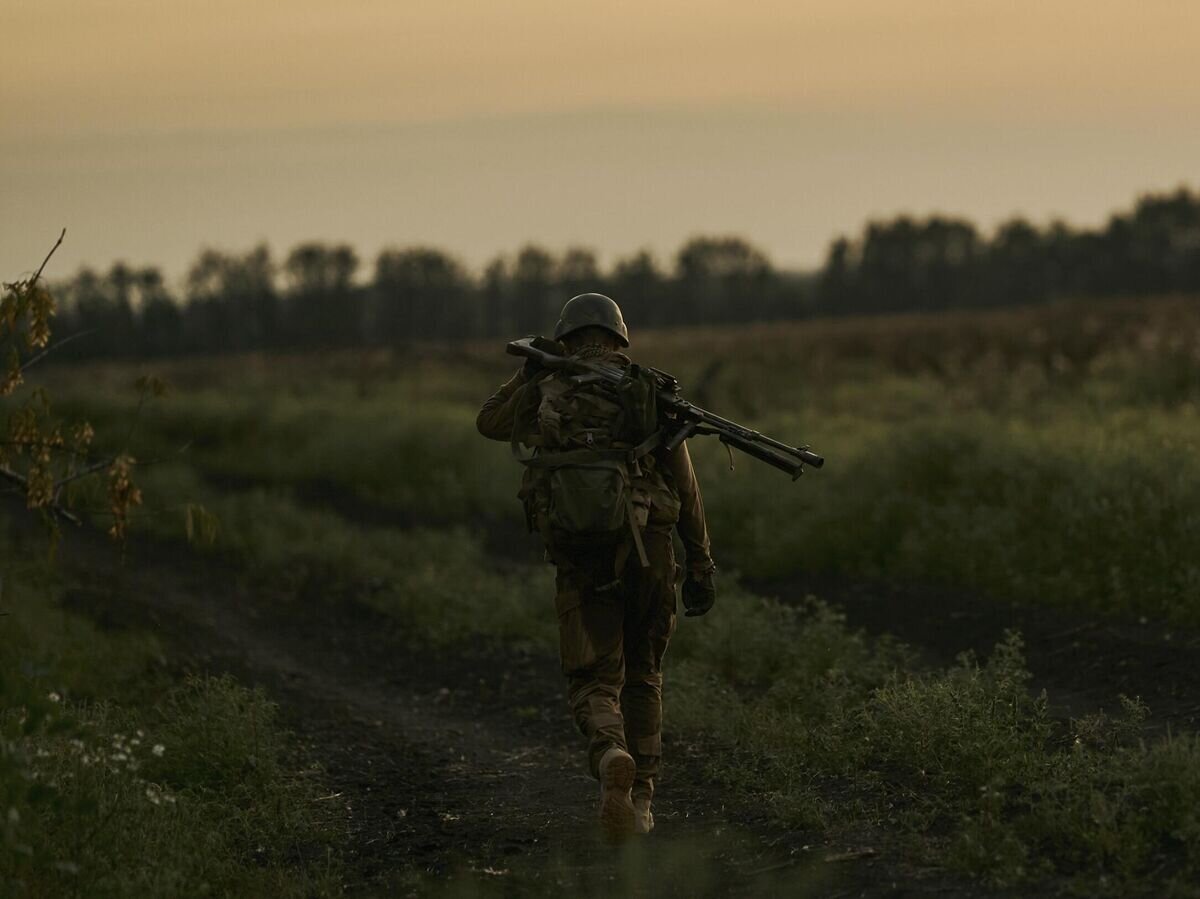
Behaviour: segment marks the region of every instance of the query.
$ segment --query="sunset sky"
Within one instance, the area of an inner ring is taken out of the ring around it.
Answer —
[[[0,278],[34,268],[62,225],[69,230],[55,272],[121,259],[160,266],[176,277],[203,245],[239,250],[265,239],[279,252],[308,238],[349,241],[368,259],[383,245],[420,242],[447,248],[474,265],[532,239],[557,250],[575,242],[595,247],[606,260],[648,245],[663,259],[695,233],[740,233],[766,249],[780,266],[814,266],[834,233],[857,230],[868,217],[937,211],[966,215],[987,227],[1014,213],[1093,224],[1145,191],[1200,184],[1200,2],[1087,0],[881,0],[853,2],[605,2],[356,0],[274,3],[220,0],[5,0],[0,6],[6,70],[0,82]]]

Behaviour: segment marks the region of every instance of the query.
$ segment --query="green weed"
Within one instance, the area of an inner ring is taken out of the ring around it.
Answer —
[[[338,862],[331,845],[337,825],[314,816],[311,786],[292,773],[295,764],[270,702],[226,678],[172,682],[157,641],[134,630],[100,631],[86,620],[58,607],[52,598],[86,588],[47,568],[44,559],[8,555],[4,560],[6,590],[0,630],[0,893],[34,897],[152,895],[156,896],[331,895],[339,891]]]

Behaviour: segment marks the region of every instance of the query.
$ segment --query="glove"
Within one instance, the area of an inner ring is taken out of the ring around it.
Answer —
[[[689,572],[682,585],[683,602],[686,609],[685,616],[690,617],[702,616],[711,609],[715,603],[716,596],[715,583],[715,567],[706,571],[698,571]]]
[[[563,355],[563,347],[556,341],[540,336],[532,339],[531,346],[546,353],[553,355]],[[540,372],[543,367],[537,359],[527,358],[522,369],[525,380],[530,380]]]

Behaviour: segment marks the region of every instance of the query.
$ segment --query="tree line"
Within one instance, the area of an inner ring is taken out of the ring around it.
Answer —
[[[557,254],[535,244],[493,259],[477,274],[449,253],[430,247],[395,247],[380,251],[368,273],[355,249],[345,244],[303,243],[277,261],[264,244],[240,253],[205,249],[191,265],[180,288],[171,288],[157,268],[116,263],[102,274],[86,267],[55,289],[61,303],[60,333],[85,335],[62,348],[63,357],[152,356],[258,350],[403,345],[409,341],[542,333],[551,329],[561,303],[576,293],[599,290],[618,299],[632,328],[662,327],[1037,303],[1057,298],[1200,292],[1200,195],[1183,188],[1171,193],[1144,195],[1130,211],[1115,214],[1099,229],[1078,229],[1056,220],[1043,228],[1016,217],[986,235],[968,220],[935,215],[922,219],[906,216],[868,223],[857,237],[835,238],[818,273],[777,270],[765,253],[740,237],[697,237],[682,245],[666,268],[648,251],[639,251],[603,269],[593,251],[575,246]]]
[[[1003,223],[988,238],[965,219],[934,216],[921,220],[907,216],[869,223],[856,239],[841,237],[832,243],[815,288],[813,311],[823,313],[883,313],[1042,303],[1053,299],[1200,293],[1200,195],[1182,187],[1174,192],[1142,195],[1130,211],[1116,213],[1099,229],[1077,229],[1058,219],[1042,229],[1019,217]]]

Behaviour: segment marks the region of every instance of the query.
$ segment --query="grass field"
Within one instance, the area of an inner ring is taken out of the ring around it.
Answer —
[[[1200,304],[1183,298],[999,312],[635,335],[635,357],[678,374],[692,400],[785,440],[811,443],[829,462],[796,484],[744,457],[731,474],[723,448],[693,440],[723,584],[715,613],[680,626],[668,669],[668,730],[709,747],[700,765],[718,795],[765,812],[748,827],[852,841],[871,834],[892,853],[967,884],[1031,885],[1089,895],[1193,895],[1200,855],[1200,748],[1189,729],[1146,730],[1156,712],[1131,696],[1065,719],[1031,684],[1020,636],[997,631],[986,655],[930,666],[920,649],[861,632],[853,617],[804,592],[765,599],[738,582],[826,582],[959,591],[981,602],[1050,608],[1080,626],[1171,628],[1177,643],[1200,624]],[[515,470],[506,445],[480,440],[472,423],[479,403],[514,366],[499,346],[421,346],[389,353],[190,360],[155,366],[173,390],[136,417],[130,384],[142,365],[112,364],[50,371],[50,386],[62,411],[88,418],[102,435],[130,436],[147,501],[135,520],[137,542],[235,571],[250,596],[366,610],[396,624],[410,653],[472,654],[483,640],[504,658],[552,658],[557,630],[547,610],[553,575],[521,541]],[[232,895],[270,878],[274,892],[334,890],[344,877],[329,822],[307,813],[286,731],[273,729],[268,698],[228,679],[182,680],[170,671],[134,676],[168,649],[135,631],[98,635],[47,600],[71,585],[47,587],[35,565],[19,575],[41,599],[6,634],[14,661],[53,652],[52,676],[17,677],[5,689],[72,697],[69,706],[38,704],[70,726],[20,724],[6,745],[68,766],[77,728],[111,740],[142,728],[152,740],[194,748],[153,758],[124,785],[97,785],[67,799],[92,829],[132,791],[169,791],[177,824],[155,832],[166,860],[200,828],[222,843],[212,854],[230,860],[261,844],[270,863],[214,869],[180,853],[166,885],[102,839],[88,842],[88,857],[71,855],[60,806],[20,813],[38,824],[34,858],[54,858],[35,874],[16,854],[10,873],[47,893],[77,870],[112,870],[115,886],[185,893],[206,877]],[[249,717],[267,723],[270,759],[248,783],[228,777]],[[68,621],[86,635],[49,651],[39,635]],[[197,718],[227,723],[218,750],[191,735]],[[476,874],[442,884],[449,889],[495,889],[494,875]],[[147,799],[131,822],[163,810]],[[286,845],[320,846],[330,850],[287,854]],[[216,818],[237,826],[207,830]]]
[[[7,896],[254,895],[304,896],[336,894],[340,885],[335,829],[311,813],[316,786],[302,767],[269,697],[226,676],[187,675],[167,658],[168,648],[146,630],[105,627],[64,607],[98,588],[46,564],[44,537],[7,527],[3,560],[6,589],[0,660],[3,713],[0,717],[0,787],[6,819],[0,866],[0,885]]]
[[[788,440],[809,442],[831,459],[827,469],[787,491],[776,473],[744,458],[730,475],[722,448],[694,440],[715,535],[727,565],[765,577],[800,570],[945,583],[998,595],[1115,614],[1198,624],[1200,456],[1200,315],[1188,301],[1165,301],[941,317],[850,321],[649,335],[634,348],[643,358],[679,374],[695,401]],[[432,526],[514,522],[513,475],[505,446],[479,442],[471,424],[476,405],[512,367],[496,347],[472,347],[465,356],[454,348],[421,346],[409,352],[362,357],[220,360],[163,367],[163,375],[178,385],[175,398],[146,414],[138,435],[142,458],[170,458],[186,445],[180,464],[204,475],[285,486],[318,482]],[[114,387],[78,406],[101,425],[129,418],[129,407],[113,400],[130,372],[111,367],[88,372],[88,381]]]

